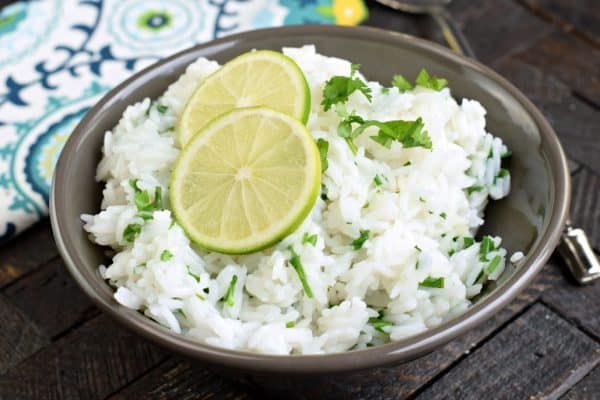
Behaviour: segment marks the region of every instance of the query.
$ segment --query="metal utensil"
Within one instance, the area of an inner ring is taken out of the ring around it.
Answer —
[[[449,47],[454,51],[458,53],[469,57],[476,58],[474,53],[459,27],[446,10],[445,7],[451,0],[376,0],[376,1],[393,9],[409,13],[418,14],[429,14],[439,27]]]
[[[468,57],[475,58],[475,54],[460,29],[444,7],[452,0],[375,0],[378,2],[396,10],[416,14],[429,14],[438,25],[449,47],[457,53]],[[569,219],[566,225],[558,247],[558,251],[564,260],[574,279],[581,284],[588,283],[600,277],[600,263],[592,248],[584,230],[572,226]]]

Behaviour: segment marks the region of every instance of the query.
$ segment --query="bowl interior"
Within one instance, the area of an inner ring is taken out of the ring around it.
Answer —
[[[405,36],[376,30],[315,27],[296,27],[237,35],[191,49],[165,60],[135,76],[111,92],[83,120],[67,144],[60,159],[53,188],[52,209],[53,225],[61,251],[77,280],[103,309],[116,312],[115,316],[123,321],[136,321],[129,327],[144,334],[163,329],[134,312],[119,306],[112,300],[112,291],[97,273],[97,265],[108,262],[103,249],[91,243],[83,230],[79,216],[84,213],[96,213],[99,209],[102,187],[94,179],[96,168],[101,156],[101,148],[104,132],[113,128],[126,107],[147,97],[156,98],[183,72],[187,65],[198,57],[206,57],[223,63],[237,55],[255,48],[280,50],[282,46],[297,46],[315,44],[319,53],[348,59],[362,65],[361,70],[368,79],[389,84],[393,75],[399,73],[412,80],[423,66],[431,73],[448,79],[453,96],[458,100],[464,98],[477,99],[487,110],[487,130],[500,137],[514,153],[507,163],[512,175],[511,194],[504,200],[491,202],[486,210],[486,223],[480,232],[503,236],[503,244],[510,252],[523,251],[527,257],[519,269],[508,268],[496,285],[489,286],[477,302],[498,296],[502,286],[514,285],[519,279],[523,287],[527,269],[539,269],[555,243],[557,226],[562,225],[568,199],[568,176],[564,176],[565,160],[559,145],[549,127],[541,126],[540,118],[512,87],[485,68],[466,61],[437,46]],[[464,316],[414,338],[384,346],[386,357],[395,354],[394,361],[416,356],[447,340],[461,329],[469,328],[484,312],[489,314],[490,308],[474,307]],[[182,339],[161,331],[167,346],[180,351]],[[202,353],[224,353],[195,343]],[[373,360],[360,365],[367,366],[392,360],[381,357],[380,361]],[[413,349],[403,354],[403,349]]]

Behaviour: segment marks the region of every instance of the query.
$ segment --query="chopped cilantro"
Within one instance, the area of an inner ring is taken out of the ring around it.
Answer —
[[[150,196],[147,190],[141,190],[137,185],[138,179],[133,179],[129,181],[130,185],[134,190],[134,202],[138,210],[138,214],[141,218],[145,220],[152,219],[153,212],[159,209],[163,209],[162,202],[162,189],[159,185],[155,189],[154,200],[152,201],[150,200]]]
[[[440,78],[429,74],[424,67],[419,73],[416,79],[416,84],[420,86],[438,91],[446,87],[448,83],[446,79]]]
[[[296,324],[295,321],[290,321],[285,324],[286,328],[291,328],[295,327]]]
[[[328,161],[327,156],[329,147],[329,143],[326,139],[319,138],[316,143],[317,147],[318,147],[321,164],[321,172],[325,172],[327,170],[328,166]]]
[[[187,273],[198,282],[200,281],[200,276],[196,274],[192,271],[190,266],[188,265],[186,265]]]
[[[419,284],[419,285],[423,287],[438,288],[444,288],[444,277],[440,277],[436,278],[429,276],[423,281]]]
[[[306,231],[303,235],[301,243],[304,244],[310,244],[314,247],[316,244],[318,236],[315,234],[309,235],[308,231],[307,233]]]
[[[512,152],[510,149],[507,149],[506,151],[501,154],[501,158],[507,158],[511,157],[513,153]]]
[[[399,75],[394,75],[392,81],[392,86],[396,87],[401,93],[412,89],[413,87],[410,82],[403,77],[404,76],[397,74]]]
[[[306,294],[309,298],[314,298],[313,293],[309,285],[304,269],[299,256],[294,250],[291,245],[288,249],[291,254],[290,263],[297,273],[302,285],[304,290]]]
[[[419,201],[423,203],[427,202],[426,201],[422,196],[419,196]]]
[[[501,168],[497,176],[498,178],[502,178],[507,176],[509,175],[509,171],[507,169]]]
[[[388,94],[390,89],[386,87],[381,87],[380,91],[382,95],[383,94]]]
[[[360,232],[360,236],[352,241],[351,245],[355,251],[361,249],[365,242],[369,239],[370,231],[368,230],[361,230]]]
[[[419,251],[417,252],[422,252],[421,248],[417,245],[414,245],[415,250]]]
[[[325,111],[328,111],[333,105],[346,102],[351,94],[358,90],[360,92],[371,102],[371,90],[363,80],[355,77],[356,73],[360,67],[360,65],[352,64],[350,76],[334,76],[327,81],[323,90],[323,99],[321,103]]]
[[[380,317],[374,318],[376,317],[373,317],[369,318],[368,323],[372,325],[374,329],[382,333],[387,334],[389,333],[384,330],[385,327],[392,326],[394,322],[387,321]]]
[[[474,244],[474,239],[471,237],[463,237],[463,247],[464,249],[468,248]]]
[[[450,249],[448,252],[448,256],[452,256],[456,251],[455,249]]]
[[[157,111],[162,114],[164,114],[168,109],[168,107],[164,105],[158,104],[156,107]]]
[[[447,214],[445,212],[441,212],[443,213],[440,213],[440,217],[443,219],[446,219],[447,218]]]
[[[376,186],[381,186],[383,183],[382,179],[376,174],[373,180],[373,181]]]
[[[479,191],[483,190],[483,186],[477,185],[472,185],[466,189],[468,194],[470,195],[471,194],[474,192],[481,192]]]
[[[407,161],[402,165],[404,166],[407,167],[405,166],[410,166],[411,165],[411,161],[409,161],[411,160]]]
[[[135,239],[140,233],[142,228],[142,224],[133,223],[128,225],[127,226],[123,233],[123,237],[126,242],[132,243]]]
[[[164,250],[161,254],[160,256],[160,260],[164,262],[168,261],[173,258],[173,254],[168,250]]]
[[[487,272],[490,274],[496,269],[499,264],[501,260],[501,256],[500,255],[496,255],[489,264],[487,268]]]
[[[479,252],[481,261],[486,261],[487,259],[487,254],[491,251],[495,250],[495,245],[493,239],[489,236],[485,235],[487,236],[484,236],[480,245],[480,250]]]
[[[234,300],[233,298],[236,284],[238,279],[237,275],[233,275],[233,276],[228,287],[227,291],[224,296],[223,299],[224,302],[227,306],[232,307],[234,306]]]

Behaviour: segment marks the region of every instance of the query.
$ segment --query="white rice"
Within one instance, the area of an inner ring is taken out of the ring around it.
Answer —
[[[368,119],[389,120],[396,119],[413,120],[421,116],[433,143],[432,149],[404,148],[397,142],[388,150],[363,135],[357,139],[358,153],[354,156],[336,130],[339,118],[333,109],[325,113],[320,105],[324,83],[333,75],[349,75],[350,61],[318,55],[313,46],[283,49],[302,68],[311,89],[312,107],[308,127],[315,138],[325,138],[329,141],[328,168],[322,178],[324,194],[300,228],[271,249],[245,256],[231,256],[209,252],[194,246],[173,219],[168,206],[146,221],[138,216],[130,180],[138,179],[138,187],[152,194],[159,185],[166,203],[170,173],[179,152],[172,131],[186,101],[199,82],[220,66],[213,61],[198,59],[154,104],[148,99],[128,107],[116,127],[105,135],[102,160],[98,167],[97,180],[106,182],[100,214],[81,216],[93,242],[115,249],[111,265],[100,267],[100,273],[115,289],[115,300],[126,307],[138,310],[169,329],[214,346],[276,354],[315,354],[358,349],[417,334],[465,311],[487,280],[496,280],[504,271],[506,255],[499,237],[493,238],[496,249],[480,260],[480,242],[463,249],[464,236],[472,237],[483,222],[483,212],[489,197],[496,200],[509,194],[510,176],[498,177],[502,154],[507,150],[500,139],[485,131],[485,110],[477,101],[465,99],[458,105],[447,88],[438,92],[420,87],[401,94],[395,87],[386,92],[377,81],[368,83],[374,93],[371,104],[359,93],[353,94],[345,107]],[[308,298],[290,261],[290,244],[301,258],[314,298]],[[142,231],[131,244],[122,237],[126,227],[134,222],[142,225]],[[221,301],[234,275],[238,276],[231,307]],[[361,250],[354,250],[350,244],[365,229],[371,233]],[[444,278],[444,288],[423,287],[419,284],[429,277]],[[319,235],[315,245],[300,243],[305,232]],[[389,323],[377,330],[370,319],[379,316]],[[496,255],[501,258],[493,272],[485,272]],[[164,249],[174,255],[168,261],[160,261]],[[378,187],[372,182],[377,174],[384,183]],[[469,194],[466,188],[477,185],[482,189]],[[514,254],[513,262],[524,255]]]

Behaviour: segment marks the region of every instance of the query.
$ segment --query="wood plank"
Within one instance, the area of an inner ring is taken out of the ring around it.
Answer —
[[[24,311],[30,319],[34,321],[43,331],[51,337],[59,335],[80,321],[89,319],[99,313],[87,296],[80,289],[67,271],[61,259],[57,258],[42,266],[26,277],[18,280],[4,289],[5,294],[10,300]]]
[[[110,400],[123,399],[157,399],[166,400],[170,399],[179,400],[204,399],[237,399],[260,398],[256,395],[252,395],[247,388],[231,380],[222,377],[210,371],[210,369],[176,357],[172,357],[168,360],[123,390],[109,397]]]
[[[495,65],[495,69],[501,74],[522,90],[524,94],[538,106],[544,114],[557,133],[568,155],[576,161],[588,166],[593,171],[600,171],[600,141],[598,137],[597,127],[600,126],[600,113],[587,103],[573,96],[570,88],[553,76],[531,65],[510,57]]]
[[[558,78],[576,92],[600,107],[600,47],[594,47],[572,35],[560,31],[544,37],[528,48],[513,56],[516,58],[534,66]]]
[[[600,345],[543,305],[536,304],[524,314],[459,363],[446,374],[421,393],[417,398],[424,399],[444,399],[449,398],[472,399],[502,399],[506,398],[527,399],[555,398],[568,390],[568,385],[576,382],[600,362]]]
[[[537,13],[540,17],[552,20],[562,26],[564,30],[569,31],[575,30],[596,43],[600,43],[600,11],[597,0],[519,0],[529,6],[533,13]]]
[[[51,232],[49,220],[45,219],[19,235],[18,239],[13,240],[6,244],[0,247],[0,287],[4,286],[19,277],[29,272],[38,266],[58,256],[58,253]]]
[[[19,309],[11,304],[4,296],[0,295],[0,374],[37,351],[45,345],[49,343],[49,340],[36,325],[29,320]]]
[[[560,270],[557,269],[550,271],[552,276],[548,275],[548,279],[553,281],[551,290],[544,292],[541,298],[545,304],[555,310],[590,335],[600,340],[600,281],[596,281],[590,284],[583,286],[578,285],[571,280],[566,271],[566,266],[562,265]]]
[[[556,30],[554,26],[539,18],[520,5],[512,1],[483,0],[475,3],[471,0],[456,0],[451,2],[448,8],[469,41],[478,59],[484,63],[489,64],[511,54],[527,48],[533,43],[547,34]]]
[[[85,324],[50,346],[30,357],[0,376],[0,399],[102,399],[146,372],[165,358],[165,351],[118,326],[107,317],[103,315]]]
[[[597,400],[600,393],[600,367],[597,367],[591,372],[583,379],[574,386],[563,398],[567,400]]]
[[[571,218],[574,225],[585,230],[592,245],[598,252],[600,249],[600,175],[595,174],[587,168],[583,168],[572,180],[572,189]]]

